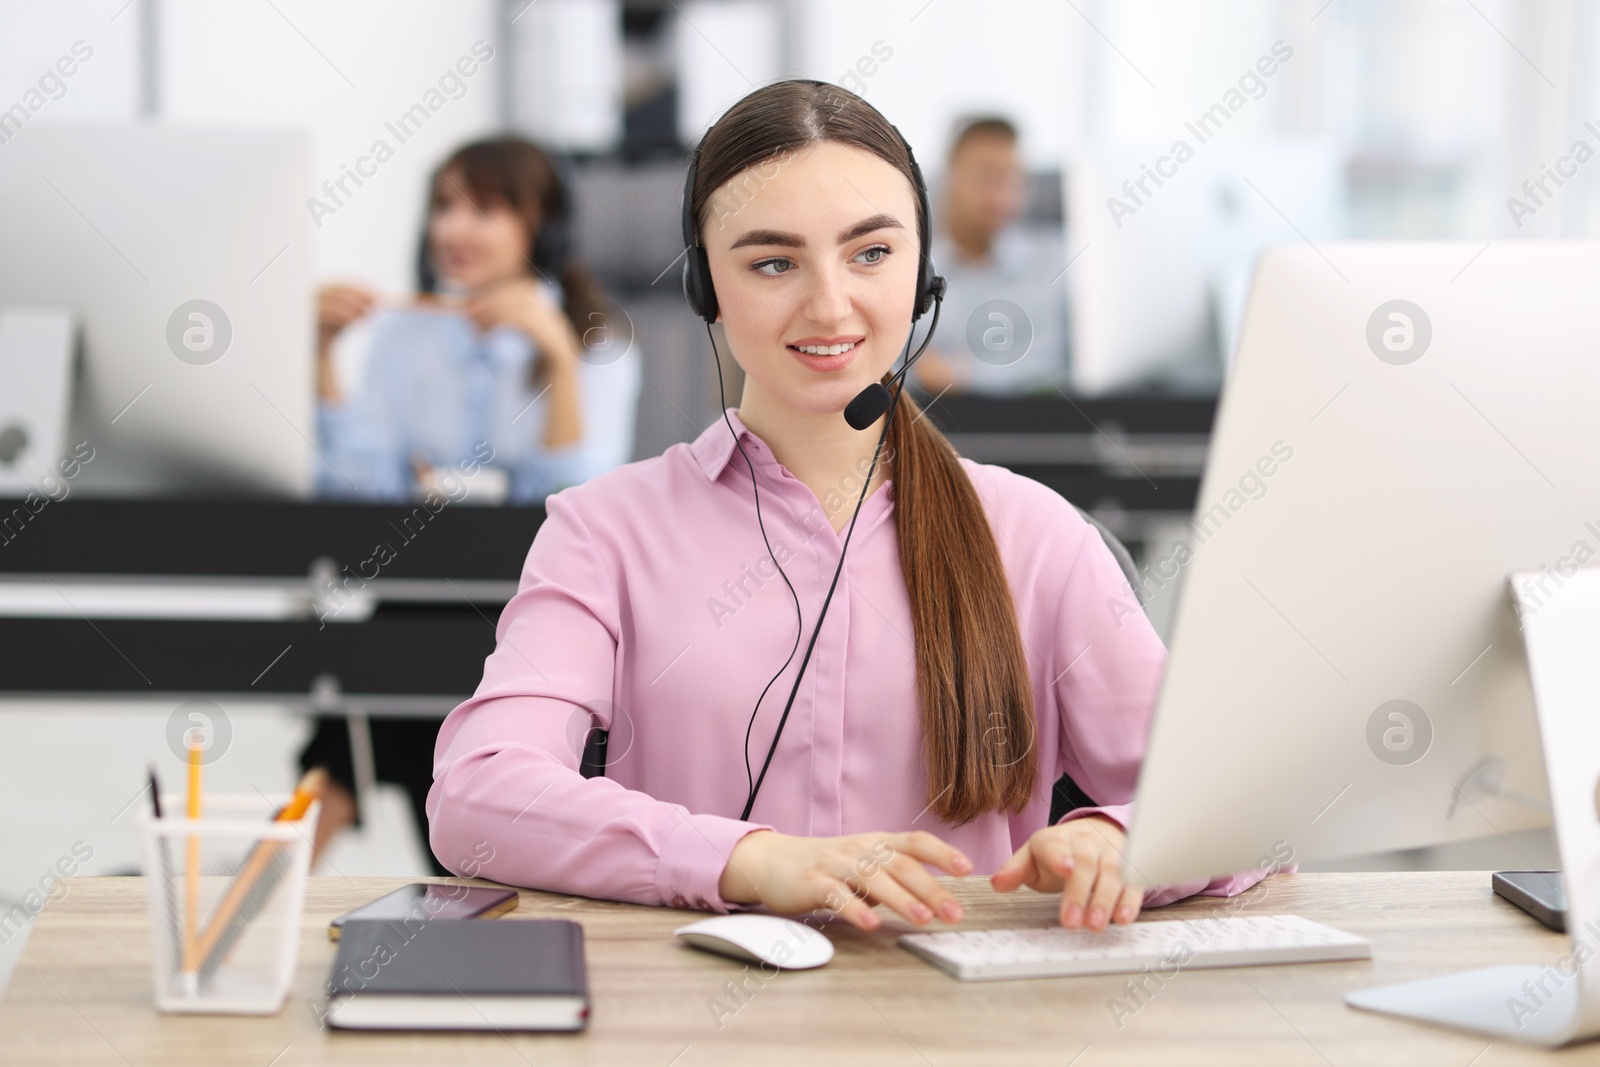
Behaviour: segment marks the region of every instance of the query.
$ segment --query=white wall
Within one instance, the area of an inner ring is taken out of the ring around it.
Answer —
[[[57,100],[42,92],[46,102],[29,121],[112,121],[132,118],[138,110],[138,10],[127,6],[127,0],[85,0],[81,3],[44,5],[34,0],[0,0],[0,109],[7,109],[24,100],[27,91],[38,88],[39,79],[79,40],[93,52],[64,83]]]
[[[672,44],[678,75],[678,129],[680,138],[691,145],[724,110],[755,88],[783,77],[783,8],[776,0],[685,0],[676,7]]]
[[[623,74],[623,42],[620,0],[541,0],[537,3],[526,3],[509,16],[509,51],[515,58],[511,79],[511,120],[520,131],[538,142],[572,150],[605,151],[615,146],[622,134]]]
[[[314,231],[313,277],[363,279],[395,293],[409,290],[427,175],[457,144],[498,129],[500,65],[509,61],[496,38],[497,4],[492,0],[453,0],[448,5],[420,0],[343,0],[335,5],[308,0],[274,0],[274,4],[220,4],[203,0],[163,0],[161,9],[160,94],[163,117],[173,122],[293,125],[312,135],[314,185],[340,177],[342,166],[353,166],[381,139],[396,153],[350,196]],[[385,127],[423,97],[480,40],[495,50],[494,58],[465,79],[459,100],[442,93],[444,103],[412,138],[403,143]]]
[[[1024,153],[1033,167],[1057,166],[1084,128],[1086,111],[1084,68],[1090,30],[1072,7],[1057,0],[984,0],[980,17],[970,5],[949,0],[791,0],[788,11],[791,27],[788,75],[818,78],[842,84],[868,99],[906,135],[930,179],[940,171],[956,121],[981,110],[1002,112],[1019,125]]]
[[[1287,27],[1277,18],[1283,5],[1276,0],[1231,0],[1226,18],[1218,18],[1216,9],[1180,0],[1125,0],[1082,5],[1088,19],[1094,19],[1087,74],[1093,106],[1088,117],[1089,133],[1099,141],[1127,143],[1168,143],[1183,133],[1182,124],[1214,104],[1280,38],[1286,38],[1303,62],[1307,29],[1303,24]],[[1261,100],[1254,100],[1229,123],[1230,130],[1253,136],[1282,131],[1287,97],[1283,87],[1297,75],[1292,62],[1269,82],[1270,89]]]

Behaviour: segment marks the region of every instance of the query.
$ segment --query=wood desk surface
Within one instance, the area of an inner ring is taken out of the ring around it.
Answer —
[[[1347,1008],[1341,997],[1353,989],[1498,963],[1555,961],[1568,953],[1565,937],[1547,931],[1491,893],[1489,872],[1277,874],[1237,898],[1194,898],[1144,915],[1156,919],[1292,912],[1365,936],[1375,944],[1372,960],[1181,972],[1137,1001],[1125,991],[1126,975],[960,984],[896,946],[894,936],[910,927],[892,918],[871,935],[837,924],[827,930],[838,952],[827,967],[764,979],[756,969],[680,945],[670,932],[702,914],[523,891],[518,910],[505,918],[562,917],[585,926],[593,1012],[589,1031],[580,1035],[350,1033],[318,1027],[322,990],[335,951],[325,932],[328,920],[408,880],[313,878],[308,889],[296,978],[285,1009],[271,1017],[163,1016],[152,1007],[149,933],[142,878],[76,878],[42,911],[0,1006],[0,1063],[288,1067],[320,1063],[607,1064],[689,1067],[706,1064],[872,1064],[877,1067],[985,1064],[1097,1067],[1108,1064],[1431,1064],[1486,1067],[1557,1060],[1600,1064],[1600,1042],[1555,1053],[1427,1027]],[[967,910],[964,929],[1054,923],[1056,899],[1027,891],[997,896],[982,878],[950,880]],[[734,998],[726,984],[743,980],[747,991]]]

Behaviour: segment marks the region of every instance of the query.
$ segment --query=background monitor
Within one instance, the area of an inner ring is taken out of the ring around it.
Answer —
[[[72,308],[81,324],[81,356],[75,380],[71,442],[88,441],[94,456],[74,481],[74,491],[121,495],[205,491],[302,497],[309,495],[313,470],[313,294],[309,279],[311,227],[304,200],[310,185],[308,140],[300,133],[273,130],[201,129],[134,124],[84,126],[35,124],[6,143],[0,160],[0,305],[51,305]]]
[[[1072,389],[1090,396],[1146,386],[1178,391],[1215,391],[1234,348],[1252,267],[1261,250],[1301,238],[1319,242],[1344,235],[1346,198],[1339,153],[1330,141],[1312,137],[1195,145],[1193,155],[1179,164],[1169,144],[1138,147],[1097,146],[1074,156],[1064,173],[1070,233],[1066,279],[1072,315]]]
[[[22,497],[42,489],[53,497],[60,493],[58,464],[71,450],[67,441],[71,361],[76,328],[71,309],[39,306],[0,306],[0,423],[0,496]]]
[[[1548,589],[1600,552],[1600,362],[1593,357],[1600,326],[1600,242],[1299,244],[1270,251],[1257,271],[1236,362],[1225,389],[1186,557],[1153,566],[1182,573],[1172,649],[1138,789],[1127,863],[1131,876],[1150,885],[1250,869],[1281,840],[1301,862],[1511,833],[1549,824],[1543,766],[1519,622],[1510,605],[1508,574],[1527,569],[1548,576]]]

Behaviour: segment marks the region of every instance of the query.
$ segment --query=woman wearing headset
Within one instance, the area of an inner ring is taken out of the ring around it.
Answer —
[[[570,253],[569,193],[552,160],[537,145],[518,137],[498,137],[463,145],[433,173],[417,263],[418,298],[400,308],[380,309],[372,292],[354,285],[329,285],[318,293],[319,495],[403,501],[443,482],[445,495],[456,500],[454,469],[472,473],[484,465],[504,472],[507,498],[525,504],[629,460],[640,379],[639,357],[600,284]],[[346,397],[333,367],[332,342],[348,325],[374,312],[369,356],[359,396]]]
[[[962,909],[924,865],[955,875],[989,873],[995,889],[1060,892],[1062,924],[1098,928],[1192,893],[1235,894],[1261,878],[1260,871],[1141,892],[1121,882],[1119,854],[1165,651],[1144,617],[1115,620],[1105,605],[1122,594],[1124,578],[1098,534],[1055,492],[1006,470],[961,459],[889,376],[940,285],[924,256],[928,225],[922,179],[899,133],[863,99],[829,84],[793,81],[766,86],[738,102],[700,141],[686,191],[686,293],[697,312],[722,323],[726,344],[747,375],[739,406],[694,441],[551,497],[478,691],[443,723],[428,806],[431,846],[445,866],[508,883],[605,898],[721,911],[758,904],[787,915],[826,908],[865,930],[879,926],[878,903],[916,924],[959,921]],[[1047,826],[1051,784],[1063,770],[1099,802]],[[579,760],[591,722],[610,730],[606,777],[583,777]]]
[[[431,177],[416,267],[419,296],[400,308],[379,308],[373,293],[347,284],[325,287],[318,296],[319,495],[405,501],[434,488],[433,500],[495,502],[484,482],[463,479],[485,467],[498,472],[504,498],[523,504],[627,462],[632,453],[634,421],[641,378],[640,355],[597,280],[570,252],[569,192],[550,156],[520,137],[497,137],[463,145],[441,163]],[[375,718],[370,725],[375,777],[404,786],[420,829],[430,785],[436,726],[424,720]],[[319,850],[358,816],[349,730],[343,718],[320,718],[300,766],[325,765],[332,776],[315,842]],[[369,314],[373,323],[360,395],[346,397],[333,370],[332,343],[341,330]]]

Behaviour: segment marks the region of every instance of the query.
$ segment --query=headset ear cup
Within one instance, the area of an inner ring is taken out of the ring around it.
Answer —
[[[925,305],[925,309],[931,309],[935,303],[941,302],[944,297],[947,286],[946,279],[934,272],[935,268],[930,264],[930,276]]]
[[[569,248],[569,231],[567,221],[562,218],[555,218],[540,226],[535,237],[531,257],[536,267],[558,277],[565,269]]]
[[[537,270],[557,278],[566,270],[572,251],[573,222],[572,217],[575,210],[572,191],[573,185],[568,162],[552,152],[546,156],[553,170],[555,181],[554,202],[547,213],[542,203],[540,224],[535,233],[529,256]]]
[[[936,301],[941,301],[944,297],[947,287],[946,279],[935,273],[936,269],[931,262],[926,265],[928,276],[924,285],[920,283],[913,317],[914,322],[931,309]]]
[[[690,247],[686,253],[683,271],[683,287],[685,297],[691,309],[707,323],[715,322],[719,310],[716,295],[711,281],[708,259],[704,248],[697,244]]]

